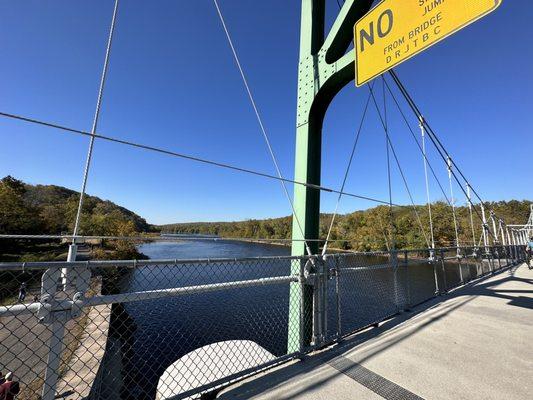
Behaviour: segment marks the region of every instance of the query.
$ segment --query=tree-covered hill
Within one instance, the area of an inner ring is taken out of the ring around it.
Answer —
[[[72,233],[79,200],[79,193],[63,187],[52,185],[33,185],[27,184],[10,176],[0,179],[0,234],[51,234]],[[84,200],[82,216],[80,223],[80,234],[87,235],[127,235],[137,232],[150,231],[150,225],[141,217],[129,210],[106,200],[93,196],[87,195]]]
[[[79,193],[63,187],[52,185],[33,185],[27,184],[10,176],[7,176],[0,180],[0,234],[27,234],[32,235],[49,234],[53,235],[64,234],[72,234],[79,200]],[[80,224],[79,235],[129,236],[149,231],[153,228],[141,217],[131,211],[112,202],[88,195],[85,199]],[[28,261],[64,259],[67,244],[59,240],[29,239],[1,239],[0,244],[0,260],[5,261]],[[143,257],[137,251],[134,243],[127,241],[106,241],[91,250],[91,258],[118,258],[129,259]]]
[[[391,244],[391,236],[394,237],[395,245],[397,249],[427,248],[426,236],[429,241],[429,220],[427,206],[409,206],[393,207],[391,220],[389,208],[385,205],[370,209],[337,216],[331,233],[332,247],[364,251],[386,250]],[[163,233],[200,234],[207,234],[230,238],[273,239],[289,239],[291,234],[292,217],[232,222],[184,223],[164,225],[159,227]],[[432,212],[436,246],[453,246],[455,241],[455,232],[451,207],[445,202],[432,203]],[[513,201],[486,202],[487,209],[492,209],[509,224],[524,224],[529,216],[531,201]],[[468,207],[462,206],[456,208],[458,224],[460,245],[472,245],[472,235]],[[322,214],[320,224],[320,238],[326,238],[332,214]],[[474,212],[475,234],[477,242],[481,234],[481,221]],[[423,233],[417,220],[414,207],[424,229]],[[479,207],[475,207],[479,213]]]
[[[91,196],[85,198],[79,233],[85,235],[125,236],[156,230],[164,233],[205,234],[231,238],[264,239],[287,239],[291,237],[292,217],[232,222],[206,222],[169,224],[155,227],[133,212],[106,200]],[[79,199],[79,192],[53,185],[29,185],[9,176],[0,180],[0,233],[25,234],[56,234],[72,232]],[[362,251],[386,250],[393,238],[397,249],[426,248],[429,235],[429,222],[427,205],[415,206],[416,214],[411,206],[394,206],[391,219],[389,207],[382,206],[337,216],[331,233],[332,247]],[[451,207],[443,202],[436,202],[431,204],[436,246],[449,246],[454,244],[455,234]],[[509,224],[524,224],[529,214],[531,201],[513,200],[487,203],[487,209],[492,209]],[[461,245],[473,245],[468,208],[464,205],[456,209],[459,228],[459,240]],[[320,238],[326,238],[332,214],[321,214]],[[481,237],[481,222],[474,212],[476,242]],[[419,228],[417,213],[424,231]]]

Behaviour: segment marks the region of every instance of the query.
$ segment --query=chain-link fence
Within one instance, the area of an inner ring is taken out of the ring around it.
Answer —
[[[323,259],[304,257],[281,257],[204,260],[58,262],[50,263],[0,263],[0,370],[11,382],[11,390],[18,393],[18,399],[52,399],[58,396],[71,399],[149,399],[194,398],[248,375],[304,353],[368,326],[375,324],[431,298],[482,276],[510,266],[524,258],[522,248],[501,246],[479,250],[462,248],[458,249],[332,254]]]

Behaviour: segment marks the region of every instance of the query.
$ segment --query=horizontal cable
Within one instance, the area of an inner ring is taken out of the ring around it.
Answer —
[[[271,179],[290,183],[307,187],[309,188],[356,198],[382,204],[389,204],[388,201],[376,199],[371,197],[344,192],[321,186],[297,181],[272,175],[265,173],[232,165],[209,160],[172,151],[147,145],[137,143],[95,133],[94,135],[88,132],[60,125],[18,115],[2,112],[0,110],[0,116],[48,127],[85,136],[92,137],[111,142],[173,156],[210,165],[263,177]],[[397,203],[393,205],[399,206]]]
[[[63,239],[72,240],[76,240],[80,244],[86,240],[120,240],[143,241],[178,241],[182,240],[191,241],[228,241],[251,242],[302,242],[306,241],[317,242],[325,242],[325,239],[300,239],[278,238],[254,238],[232,237],[207,237],[185,236],[159,236],[155,237],[145,236],[108,236],[90,235],[86,236],[82,235],[55,235],[37,234],[33,235],[29,234],[0,234],[0,239],[15,239],[19,240],[28,239],[38,239],[59,240]],[[357,239],[335,239],[332,241],[353,241]]]

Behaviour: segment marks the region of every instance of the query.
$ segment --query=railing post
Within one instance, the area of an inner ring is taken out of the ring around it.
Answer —
[[[72,285],[72,270],[68,268],[62,268],[61,273],[61,282],[63,289],[63,290],[67,290],[68,287]],[[77,245],[75,242],[71,244],[70,243],[68,251],[67,262],[72,262],[76,261],[77,253]]]
[[[406,303],[405,310],[410,310],[412,306],[411,293],[410,271],[409,266],[408,256],[408,252],[404,250],[404,263],[406,271]]]
[[[308,286],[306,281],[305,270],[307,264],[310,260],[304,263],[302,260],[298,260],[299,268],[299,283],[290,283],[290,293],[288,330],[289,334],[288,339],[288,353],[292,353],[298,351],[302,353],[304,352],[305,348],[309,343],[308,320],[308,313],[309,309],[305,300],[305,296],[307,295]],[[292,339],[290,333],[297,328],[299,336],[297,345]],[[293,303],[296,298],[300,300],[298,310]],[[295,327],[296,320],[299,324]]]
[[[340,272],[339,257],[335,255],[335,289],[336,295],[337,317],[337,338],[342,338],[342,329],[341,314],[340,291]]]
[[[398,252],[395,250],[391,250],[389,254],[389,259],[393,274],[394,301],[397,311],[401,313],[402,309],[401,302],[399,293],[400,291],[400,286],[398,276],[398,269],[399,265],[398,260]]]
[[[516,234],[514,230],[512,230],[512,239],[514,251],[515,259],[515,263],[518,263],[519,261],[519,255],[518,251]]]
[[[63,345],[65,326],[63,321],[54,321],[50,327],[51,336],[48,343],[49,349],[45,373],[45,377],[42,392],[42,400],[54,400],[56,396],[56,388],[59,376],[59,370]]]
[[[448,290],[446,274],[445,261],[445,257],[444,250],[441,249],[440,252],[441,265],[442,269],[443,279],[444,292],[446,293]]]
[[[520,255],[520,262],[522,262],[525,260],[524,253],[524,248],[522,244],[522,241],[520,237],[520,233],[517,234],[518,238],[518,251]]]
[[[434,256],[433,256],[431,257],[430,258],[430,262],[433,266],[434,277],[435,285],[435,294],[436,296],[440,295],[440,291],[439,287],[437,271],[436,265],[436,261]]]
[[[314,283],[313,300],[313,337],[312,344],[316,346],[321,342],[322,324],[322,314],[321,316],[322,309],[322,296],[321,292],[322,276],[322,265],[317,263],[317,267],[315,275]]]
[[[313,312],[312,343],[315,346],[321,346],[325,341],[326,332],[327,332],[326,312],[327,304],[326,293],[328,274],[326,270],[326,265],[325,258],[319,257],[315,259],[316,271],[314,275],[313,296],[313,303],[312,314]]]
[[[40,300],[42,304],[37,315],[41,323],[47,324],[50,335],[48,342],[48,353],[44,381],[42,389],[42,400],[53,400],[55,396],[56,387],[59,375],[59,369],[62,349],[63,345],[65,322],[60,319],[56,311],[58,305],[56,299],[58,282],[63,272],[58,269],[49,269],[43,274]]]
[[[461,286],[464,282],[462,267],[461,260],[462,256],[460,252],[460,248],[457,248],[457,257],[459,273],[460,280],[460,284]]]
[[[483,259],[482,254],[480,257],[480,253],[476,253],[475,258],[477,275],[476,278],[483,276]]]
[[[490,273],[493,274],[495,273],[494,262],[494,249],[495,248],[491,247],[488,252],[487,255],[489,263]]]
[[[327,339],[328,327],[328,303],[329,299],[328,296],[328,292],[329,280],[330,276],[327,259],[327,256],[324,256],[322,260],[322,272],[321,287],[322,303],[321,301],[322,309],[322,319],[321,324],[322,328],[321,337],[321,344],[325,343]]]
[[[509,249],[509,254],[511,258],[512,263],[514,263],[514,256],[513,245],[513,241],[512,236],[510,232],[510,228],[508,227],[506,227],[507,235],[507,241]]]
[[[65,327],[67,322],[80,316],[85,294],[90,284],[91,274],[88,268],[84,267],[77,267],[69,270],[67,274],[73,285],[69,286],[69,293],[65,292],[68,299],[58,300],[58,281],[62,286],[63,271],[58,268],[54,268],[46,270],[42,277],[41,295],[40,298],[41,305],[37,313],[37,317],[40,323],[48,326],[50,337],[48,341],[48,353],[41,400],[54,400],[56,396],[56,388],[59,377],[59,371],[61,364],[61,355],[64,343],[65,335]]]

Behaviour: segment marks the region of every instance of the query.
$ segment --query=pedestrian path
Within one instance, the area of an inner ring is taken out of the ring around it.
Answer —
[[[533,391],[533,271],[524,264],[518,267],[466,286],[449,294],[419,306],[415,310],[383,323],[379,327],[362,332],[332,348],[251,379],[225,390],[219,395],[220,399],[289,400],[347,399],[465,399],[524,400],[531,399]]]

